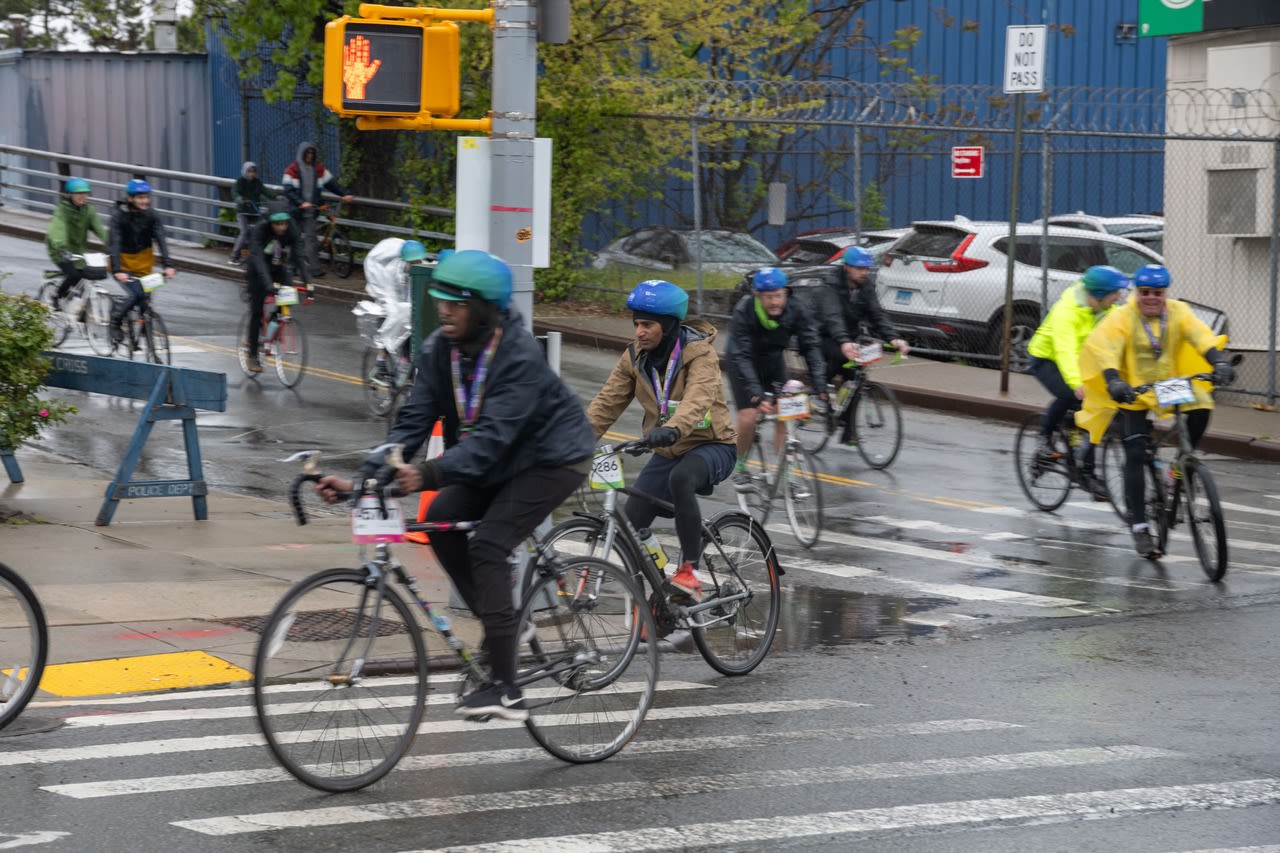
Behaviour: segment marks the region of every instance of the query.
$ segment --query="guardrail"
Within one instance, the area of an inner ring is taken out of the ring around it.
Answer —
[[[128,179],[140,176],[147,178],[153,185],[152,196],[170,203],[157,205],[165,217],[166,230],[174,236],[199,245],[225,244],[229,247],[238,232],[235,221],[220,219],[223,210],[234,211],[236,206],[230,195],[235,179],[97,159],[16,146],[0,144],[0,204],[36,212],[51,214],[61,195],[61,186],[69,174],[92,170],[119,180],[108,180],[93,176],[92,181],[99,193],[90,199],[104,216],[109,214],[115,199],[103,198],[100,189],[119,190],[117,198],[122,197]],[[454,235],[352,218],[338,218],[338,224],[377,235],[379,239],[391,237],[453,241]],[[411,207],[403,202],[357,197],[350,203],[351,207],[407,212]],[[433,215],[453,217],[453,209],[423,205],[416,210]],[[206,190],[204,194],[175,191],[175,184],[194,184]],[[368,250],[374,243],[352,240],[354,248]],[[279,185],[267,185],[279,192]],[[36,168],[42,162],[46,168]]]

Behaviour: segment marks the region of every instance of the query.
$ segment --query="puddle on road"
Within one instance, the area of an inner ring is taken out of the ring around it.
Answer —
[[[779,631],[776,643],[789,651],[819,646],[848,644],[864,641],[904,640],[931,635],[937,630],[936,626],[916,624],[906,620],[914,614],[955,603],[952,599],[885,595],[803,586],[787,587],[782,596]]]

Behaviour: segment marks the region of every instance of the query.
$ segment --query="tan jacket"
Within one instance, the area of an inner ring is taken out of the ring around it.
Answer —
[[[654,451],[669,458],[676,458],[703,444],[712,443],[736,444],[736,432],[725,399],[718,354],[713,345],[717,329],[704,320],[690,320],[681,327],[684,345],[671,393],[671,401],[680,403],[664,425],[676,428],[680,436],[673,446]],[[643,429],[644,433],[659,425],[659,406],[652,380],[643,371],[642,360],[633,342],[624,350],[605,384],[588,406],[587,416],[598,438],[609,429],[634,398],[644,409]],[[699,426],[708,420],[710,425]]]

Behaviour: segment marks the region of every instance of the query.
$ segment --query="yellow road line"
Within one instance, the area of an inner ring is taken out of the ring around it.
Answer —
[[[184,688],[250,681],[253,675],[246,670],[201,651],[174,653],[49,665],[44,671],[40,686],[43,691],[62,697],[86,696]]]
[[[363,385],[363,380],[359,377],[315,367],[308,365],[305,369],[305,374],[317,376],[358,386]],[[171,340],[182,340],[188,345],[206,351],[238,357],[237,349],[186,338],[178,338],[172,335]]]

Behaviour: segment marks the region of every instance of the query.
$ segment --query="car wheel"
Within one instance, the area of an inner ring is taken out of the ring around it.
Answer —
[[[1024,372],[1028,369],[1030,356],[1027,351],[1027,347],[1039,324],[1039,318],[1030,312],[1015,311],[1011,325],[1010,338],[1010,370],[1014,372]],[[993,321],[987,344],[987,353],[998,356],[1002,353],[1003,333],[1003,317],[999,316]]]

